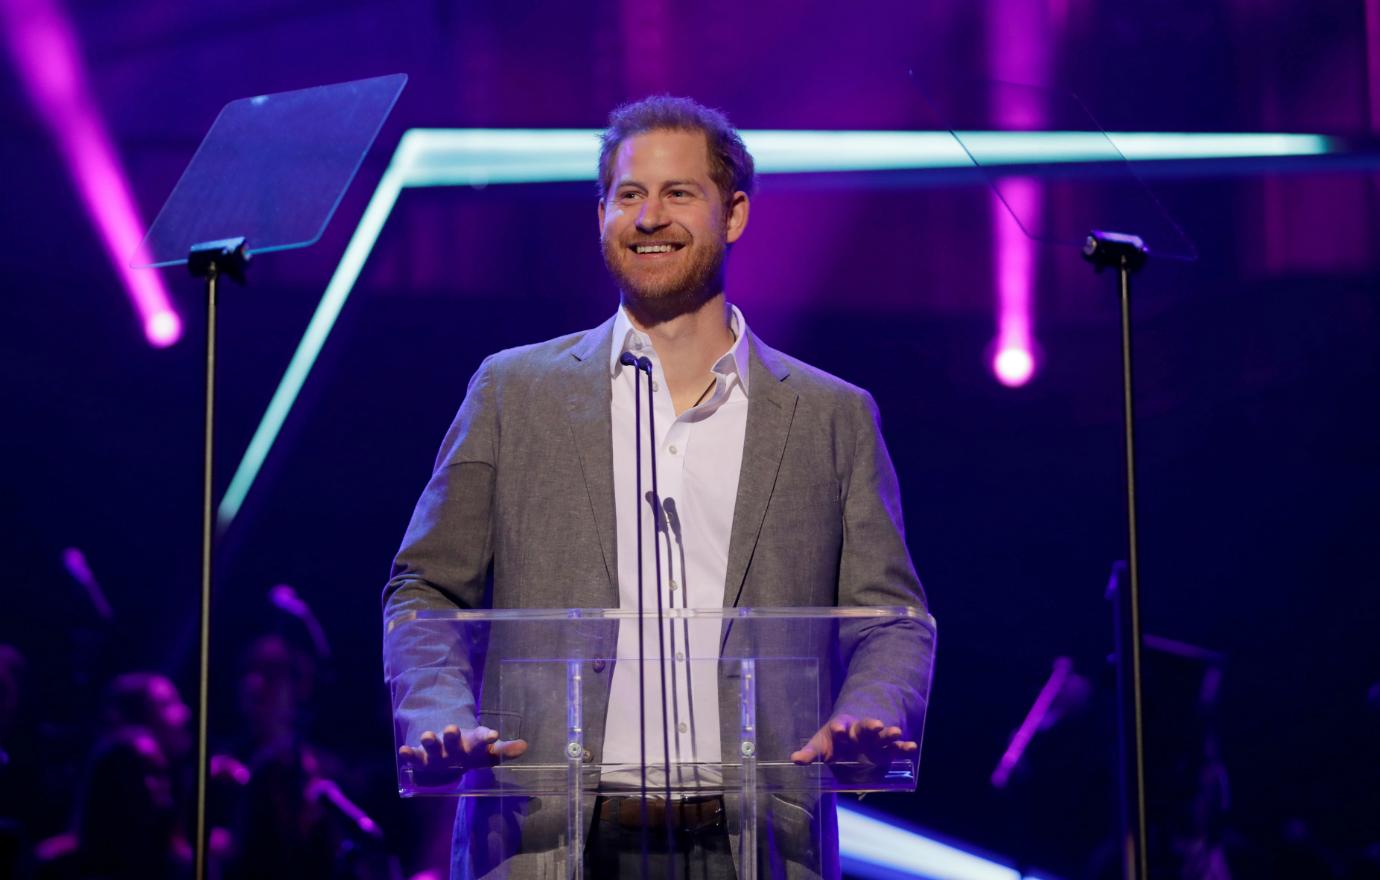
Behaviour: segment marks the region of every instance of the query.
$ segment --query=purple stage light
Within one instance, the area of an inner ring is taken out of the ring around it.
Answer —
[[[39,116],[48,127],[70,171],[79,194],[138,313],[146,339],[157,348],[172,345],[181,337],[182,325],[158,273],[132,269],[130,263],[144,263],[140,249],[144,228],[109,134],[89,92],[76,37],[64,10],[53,0],[0,0],[0,19],[18,73]]]
[[[1021,387],[1032,379],[1037,369],[1032,326],[1036,252],[1034,243],[1020,225],[1037,216],[1044,196],[1038,181],[1028,178],[1008,178],[1001,183],[991,207],[997,301],[997,334],[992,347],[991,369],[999,382],[1009,388]],[[1058,0],[1039,2],[1027,0],[992,0],[986,19],[989,76],[1002,83],[1042,82],[1048,78],[1058,36],[1054,23],[1065,16]],[[1042,131],[1049,119],[1040,90],[996,87],[989,92],[987,109],[998,129],[1015,132]]]
[[[1025,348],[999,348],[992,360],[992,369],[997,379],[1007,387],[1018,387],[1027,383],[1035,371],[1035,361],[1032,353]]]
[[[177,314],[169,308],[154,312],[145,319],[145,334],[150,343],[157,347],[166,347],[175,343],[180,339],[182,331],[181,320]]]
[[[1040,205],[1039,184],[1027,179],[1013,179],[1003,182],[1002,199],[992,199],[991,218],[995,239],[995,282],[997,290],[997,332],[991,366],[996,378],[1007,387],[1018,387],[1027,383],[1034,375],[1036,368],[1032,330],[1032,300],[1036,257],[1034,244],[1011,216],[1027,216]]]

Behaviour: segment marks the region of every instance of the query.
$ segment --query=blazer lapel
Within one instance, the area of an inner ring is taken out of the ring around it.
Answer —
[[[744,449],[730,538],[724,600],[724,607],[736,607],[741,599],[746,576],[781,464],[798,396],[784,381],[789,376],[789,368],[779,354],[764,345],[749,331],[750,353],[748,411]]]
[[[611,393],[608,359],[613,323],[613,318],[589,332],[570,351],[571,358],[566,379],[568,383],[567,413],[580,457],[583,477],[611,588],[611,606],[618,605],[615,505],[613,490],[613,471],[610,405]]]

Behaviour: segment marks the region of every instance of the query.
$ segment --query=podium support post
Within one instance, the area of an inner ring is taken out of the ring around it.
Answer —
[[[739,750],[742,763],[740,849],[741,854],[739,875],[742,880],[757,880],[758,869],[757,840],[758,803],[757,794],[757,768],[756,665],[754,658],[744,658],[740,664],[741,686],[741,737]]]
[[[583,879],[584,827],[582,814],[583,794],[582,776],[584,765],[584,742],[582,662],[577,659],[567,660],[567,735],[566,755],[568,760],[567,779],[568,792],[567,803],[567,835],[570,856],[567,862],[567,880],[579,880]]]

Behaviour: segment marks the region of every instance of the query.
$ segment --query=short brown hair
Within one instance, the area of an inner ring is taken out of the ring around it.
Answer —
[[[709,155],[710,175],[725,202],[736,192],[742,191],[751,195],[755,186],[755,168],[753,159],[736,130],[722,112],[704,106],[689,98],[661,95],[622,105],[610,113],[608,129],[602,133],[599,161],[598,190],[601,199],[606,198],[611,185],[613,157],[623,142],[631,137],[653,131],[699,131],[705,135]]]

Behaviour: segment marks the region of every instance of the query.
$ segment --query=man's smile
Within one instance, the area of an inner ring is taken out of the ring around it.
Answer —
[[[682,250],[686,245],[681,242],[657,241],[641,242],[629,245],[628,249],[638,256],[654,257],[661,255],[668,255]]]

